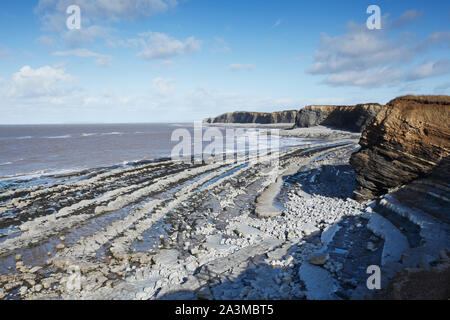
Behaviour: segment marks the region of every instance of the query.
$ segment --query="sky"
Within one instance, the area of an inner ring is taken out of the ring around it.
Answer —
[[[298,109],[310,104],[352,104],[372,102],[385,103],[398,96],[409,94],[450,94],[450,1],[390,1],[258,0],[20,0],[0,2],[0,124],[172,122],[190,122],[232,111],[272,111]],[[380,7],[381,29],[368,29],[366,22],[373,12],[366,12],[370,4]],[[72,11],[66,9],[73,4],[80,8],[80,29],[73,29]]]

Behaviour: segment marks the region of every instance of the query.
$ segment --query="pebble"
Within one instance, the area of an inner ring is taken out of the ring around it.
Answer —
[[[24,295],[27,293],[28,289],[26,286],[22,286],[19,290],[19,294],[23,296]]]
[[[23,257],[19,254],[18,253],[15,257],[15,261],[20,261],[22,258]]]
[[[44,287],[40,284],[39,284],[35,286],[34,289],[35,292],[40,292],[43,288]]]
[[[194,272],[197,268],[198,265],[196,261],[194,261],[190,263],[185,266],[186,270],[189,272]]]
[[[244,239],[236,239],[231,231],[235,229],[235,223],[244,223],[264,232],[257,232],[268,237],[278,238],[289,243],[297,243],[300,247],[301,241],[285,241],[291,239],[299,237],[303,234],[310,235],[325,229],[327,225],[339,220],[343,215],[352,214],[360,210],[355,210],[342,200],[336,200],[314,195],[307,199],[296,196],[295,191],[291,191],[291,198],[283,217],[254,220],[248,212],[237,218],[225,219],[228,226],[225,231],[218,230],[216,225],[194,223],[196,232],[190,233],[191,229],[189,225],[180,226],[178,230],[186,229],[178,235],[185,234],[185,239],[193,236],[192,245],[189,241],[184,242],[184,247],[191,255],[174,258],[175,263],[160,263],[148,269],[134,266],[130,268],[128,264],[120,271],[123,277],[126,271],[136,270],[135,277],[144,280],[154,274],[165,280],[160,283],[152,286],[150,291],[136,295],[140,298],[148,298],[154,287],[161,287],[168,278],[175,284],[188,276],[198,268],[200,252],[205,255],[205,259],[201,259],[200,265],[216,258],[223,258],[232,250],[241,249],[250,243],[257,243],[260,238],[249,235],[242,235]],[[261,273],[261,278],[268,281],[254,287],[240,281],[234,284],[232,290],[223,296],[228,298],[237,296],[253,298],[304,297],[304,293],[298,288],[296,272],[290,274],[284,270],[287,266],[304,260],[306,254],[319,248],[319,239],[314,246],[309,238],[307,242],[312,245],[307,250],[299,252],[289,252],[296,257],[286,256],[287,252],[273,259],[282,259],[271,261],[271,264],[283,269],[276,269],[270,270],[270,274]],[[202,244],[198,247],[196,234],[215,235],[217,231],[221,237],[228,234],[232,238],[226,237],[219,242],[233,247],[229,250],[210,248],[206,245]],[[331,262],[327,253],[318,252],[308,257],[311,264],[321,266]],[[38,292],[49,285],[44,279],[41,283],[32,287],[31,291]],[[151,264],[152,256],[146,257],[138,257],[135,262]],[[177,240],[178,233],[174,233],[169,239]],[[59,244],[56,249],[61,250],[65,248],[64,244]],[[106,273],[102,271],[105,276],[111,271],[112,267],[107,269]],[[137,241],[143,241],[142,236],[136,236]],[[206,293],[204,298],[215,298]],[[164,235],[159,235],[160,240],[165,239]],[[65,237],[60,237],[61,242],[65,241]],[[159,261],[166,262],[160,256]],[[333,200],[337,203],[328,203]],[[359,228],[361,224],[357,220]],[[218,297],[223,295],[219,292]],[[182,204],[189,207],[187,203]],[[278,286],[274,285],[275,280]],[[339,205],[339,209],[334,209]],[[87,276],[92,278],[92,274]],[[134,278],[130,274],[130,279]],[[173,259],[165,259],[169,261]]]
[[[323,265],[327,262],[329,258],[329,254],[325,252],[317,252],[312,254],[311,254],[309,258],[308,257],[308,262],[314,265]]]
[[[65,245],[63,244],[58,244],[56,247],[57,250],[63,250],[65,247]]]
[[[289,255],[286,260],[287,265],[288,264],[290,264],[294,261],[294,257],[290,255]]]
[[[22,281],[18,281],[16,282],[11,282],[7,283],[4,285],[4,289],[7,291],[10,291],[19,287],[24,283]]]
[[[288,232],[287,237],[287,239],[292,239],[296,237],[296,234],[293,232]]]
[[[34,267],[28,272],[32,274],[37,272],[43,268],[39,266],[36,266]]]

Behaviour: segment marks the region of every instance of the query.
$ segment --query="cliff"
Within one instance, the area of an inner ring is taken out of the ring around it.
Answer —
[[[296,120],[296,127],[308,127],[320,125],[328,126],[351,131],[361,132],[368,122],[374,118],[383,107],[378,104],[361,104],[354,106],[317,106],[319,105],[307,106],[299,111]]]
[[[388,103],[368,125],[363,132],[360,140],[361,150],[352,155],[350,162],[357,174],[357,188],[355,195],[357,199],[362,200],[374,198],[419,178],[425,177],[433,172],[436,177],[440,175],[436,171],[439,165],[446,166],[450,152],[450,96],[403,96],[395,99]],[[448,170],[444,170],[440,174],[447,175],[444,180],[448,180]]]
[[[208,118],[203,121],[206,123],[247,123],[266,124],[289,123],[294,124],[296,118],[297,112],[296,110],[291,110],[287,111],[273,112],[271,113],[255,112],[237,111],[239,112],[226,113],[216,117]]]
[[[223,114],[219,116],[205,119],[204,123],[238,123],[267,124],[290,123],[295,124],[295,127],[309,127],[321,125],[357,132],[361,132],[368,122],[374,118],[383,107],[378,104],[360,104],[355,106],[307,106],[299,111],[293,110],[268,113],[258,112],[251,112],[241,111]]]

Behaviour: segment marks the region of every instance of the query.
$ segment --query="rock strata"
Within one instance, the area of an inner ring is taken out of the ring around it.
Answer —
[[[309,127],[321,125],[333,127],[357,132],[361,132],[364,128],[378,113],[383,108],[384,107],[378,104],[359,104],[355,106],[344,106],[322,105],[317,105],[307,106],[298,112],[295,125],[297,127]]]
[[[241,111],[229,113],[226,113],[216,117],[208,118],[203,121],[206,123],[246,123],[269,124],[290,123],[294,124],[297,114],[297,110],[291,110],[287,111],[284,111],[268,113],[260,112],[251,112]]]
[[[450,102],[450,96],[404,96],[393,100],[387,104],[364,130],[360,139],[361,150],[353,155],[350,162],[357,173],[357,189],[354,194],[358,200],[365,200],[377,197],[419,178],[425,177],[435,171],[439,165],[444,166],[450,154]]]

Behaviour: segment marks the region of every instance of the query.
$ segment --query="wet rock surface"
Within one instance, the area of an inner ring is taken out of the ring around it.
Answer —
[[[2,192],[2,210],[32,218],[21,223],[3,219],[4,226],[16,225],[0,239],[1,292],[4,299],[81,299],[154,299],[169,297],[182,297],[183,288],[189,288],[189,294],[195,298],[206,297],[205,289],[216,298],[304,298],[303,285],[294,268],[312,249],[298,244],[299,238],[319,232],[322,227],[317,219],[327,210],[316,203],[329,207],[333,205],[317,198],[300,207],[302,211],[286,209],[282,216],[265,219],[255,216],[255,199],[279,174],[279,169],[287,168],[296,163],[306,166],[319,154],[335,157],[334,152],[345,155],[356,146],[354,139],[343,144],[325,143],[283,151],[281,156],[273,154],[266,157],[280,157],[280,168],[271,167],[271,162],[238,161],[234,163],[186,164],[181,162],[163,161],[139,165],[128,168],[81,175],[74,181],[62,176],[56,184],[35,184],[31,187],[17,185]],[[42,203],[43,209],[51,207],[55,210],[34,215],[35,203]],[[282,181],[283,192],[293,197],[294,191],[290,182]],[[232,274],[243,281],[230,286],[225,282]],[[331,212],[330,223],[345,214],[345,210]],[[273,287],[263,288],[265,277],[273,277]],[[309,208],[314,208],[314,218],[309,216]],[[65,202],[68,193],[73,199]]]
[[[367,266],[378,265],[382,270],[384,289],[396,273],[407,267],[434,266],[437,254],[448,245],[448,226],[438,222],[419,205],[411,212],[395,193],[374,202],[360,203],[349,197],[355,187],[355,173],[349,166],[349,157],[359,149],[356,138],[330,141],[316,141],[310,145],[283,150],[280,154],[270,153],[257,161],[237,159],[235,163],[186,163],[167,160],[81,174],[76,177],[58,177],[57,182],[24,186],[17,184],[0,192],[0,210],[31,218],[13,221],[8,214],[1,216],[6,231],[0,239],[0,299],[358,299],[372,297],[373,292],[366,288]],[[280,183],[273,204],[280,207],[280,214],[268,218],[256,215],[257,199],[277,178]],[[35,204],[55,210],[41,212]],[[404,240],[401,252],[396,245],[399,238]],[[279,159],[278,165],[268,160],[273,157]],[[63,203],[69,193],[72,200]]]

